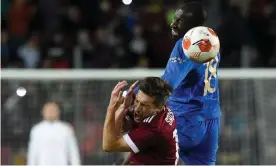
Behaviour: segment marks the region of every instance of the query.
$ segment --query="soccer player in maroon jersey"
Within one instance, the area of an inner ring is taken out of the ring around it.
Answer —
[[[103,137],[103,150],[109,152],[131,152],[129,165],[176,165],[178,161],[178,139],[176,129],[176,122],[173,113],[165,106],[168,98],[172,91],[172,89],[168,83],[161,78],[157,77],[147,77],[140,83],[138,92],[134,99],[134,90],[137,86],[138,82],[133,83],[125,97],[122,96],[123,93],[121,89],[128,85],[126,81],[119,82],[112,91],[110,102],[108,107],[104,126]],[[128,110],[133,108],[134,112],[134,118],[135,124],[129,132],[124,134],[121,131],[121,127],[124,121],[124,119]],[[115,115],[116,117],[116,123],[115,120]]]

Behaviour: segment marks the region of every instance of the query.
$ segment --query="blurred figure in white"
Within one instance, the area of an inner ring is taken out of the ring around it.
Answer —
[[[66,123],[59,120],[60,110],[60,105],[55,102],[49,102],[44,105],[43,109],[42,114],[44,120],[36,125],[31,129],[29,146],[27,164],[30,165],[48,165],[46,166],[55,165],[80,165],[80,158],[79,151],[74,131],[70,125]]]

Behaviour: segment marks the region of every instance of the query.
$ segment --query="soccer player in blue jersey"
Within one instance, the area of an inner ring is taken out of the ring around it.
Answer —
[[[179,155],[186,165],[214,165],[216,161],[216,155],[218,148],[218,142],[220,126],[220,113],[219,90],[217,72],[220,59],[220,53],[210,62],[202,64],[197,63],[188,59],[183,52],[182,45],[183,37],[188,30],[194,27],[202,25],[205,20],[207,14],[204,9],[203,4],[199,1],[190,1],[185,3],[182,7],[176,10],[174,19],[171,25],[172,31],[172,37],[177,41],[172,51],[164,73],[162,77],[172,86],[174,90],[168,101],[168,106],[174,113],[176,117],[179,142]]]
[[[177,128],[179,144],[179,155],[186,165],[215,165],[216,159],[216,155],[218,148],[218,142],[220,126],[220,113],[219,90],[217,72],[220,59],[220,53],[210,62],[202,64],[197,63],[188,59],[183,52],[182,45],[183,38],[186,32],[190,29],[197,26],[202,26],[205,20],[207,13],[204,9],[203,4],[199,1],[187,0],[182,7],[176,10],[174,19],[171,25],[172,31],[172,37],[177,41],[172,51],[164,73],[162,76],[172,86],[174,90],[168,101],[168,106],[175,114],[177,122]]]

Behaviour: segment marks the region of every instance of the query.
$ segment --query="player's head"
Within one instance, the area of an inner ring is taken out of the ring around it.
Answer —
[[[139,88],[139,90],[136,96],[134,103],[134,117],[135,121],[140,121],[149,116],[154,115],[162,110],[167,102],[169,96],[172,92],[172,87],[164,80],[159,77],[147,77],[140,83]]]
[[[59,119],[60,111],[60,104],[58,102],[54,101],[49,101],[51,102],[47,102],[44,106],[42,111],[42,115],[44,120],[53,121],[57,120]]]
[[[204,8],[202,2],[199,0],[186,0],[182,6],[175,11],[175,15],[173,20],[171,24],[172,34],[173,39],[177,40],[185,35],[185,33],[189,30],[194,27],[203,25],[204,22],[207,16],[207,12]]]

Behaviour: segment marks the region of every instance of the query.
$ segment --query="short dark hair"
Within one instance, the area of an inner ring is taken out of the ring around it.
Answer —
[[[204,22],[207,17],[207,12],[204,6],[202,1],[200,0],[186,0],[182,6],[180,8],[184,13],[184,19],[186,19],[189,23],[191,27],[194,27],[203,25]]]
[[[173,90],[173,88],[169,85],[167,81],[159,77],[147,77],[142,81],[140,82],[139,89],[145,94],[155,98],[154,105],[157,106],[165,105],[169,97]]]

